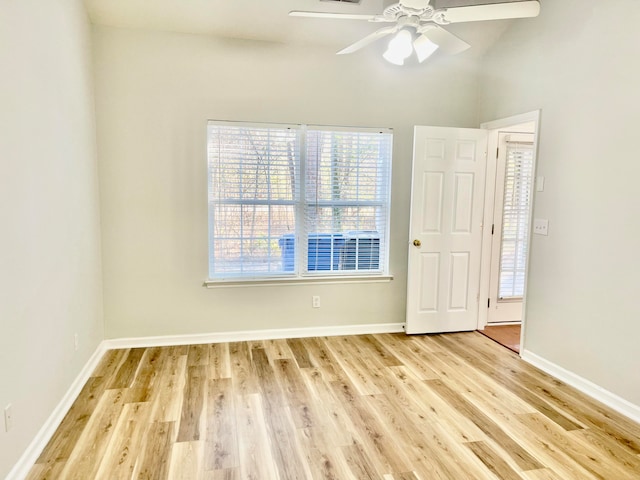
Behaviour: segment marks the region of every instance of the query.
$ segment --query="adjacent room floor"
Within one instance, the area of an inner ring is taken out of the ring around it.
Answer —
[[[480,333],[502,345],[519,354],[520,350],[521,326],[519,323],[518,325],[487,325],[483,330],[479,330]]]
[[[640,471],[640,426],[536,369],[477,332],[427,336],[392,334],[243,342],[108,351],[30,473],[29,479],[176,479],[380,479],[389,480],[424,479],[637,479]]]

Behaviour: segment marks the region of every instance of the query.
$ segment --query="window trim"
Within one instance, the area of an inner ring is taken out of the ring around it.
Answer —
[[[379,207],[386,210],[387,224],[384,233],[384,253],[380,250],[380,257],[386,260],[382,269],[374,271],[349,271],[348,275],[337,271],[327,275],[327,271],[309,272],[300,268],[291,273],[279,273],[255,276],[230,275],[218,278],[209,278],[209,269],[203,286],[208,288],[248,286],[264,285],[263,286],[314,284],[383,283],[391,282],[395,278],[389,271],[392,172],[393,160],[393,129],[389,127],[373,127],[283,123],[271,122],[255,122],[216,120],[209,119],[206,123],[207,139],[208,144],[210,126],[224,126],[265,128],[269,127],[296,130],[300,139],[298,200],[290,201],[244,200],[242,204],[269,205],[295,205],[296,225],[303,225],[306,209],[309,203],[306,199],[305,183],[307,164],[307,131],[312,130],[321,130],[335,132],[360,133],[374,133],[391,135],[390,156],[387,168],[387,181],[385,196],[379,201],[345,201],[343,206],[366,206]],[[297,266],[306,264],[308,255],[307,248],[300,248],[301,239],[296,229],[295,244]],[[207,258],[210,254],[211,230],[207,236]],[[237,204],[237,200],[220,200],[218,204]],[[207,196],[209,196],[211,178],[207,167],[207,179],[208,185]],[[322,201],[318,203],[328,206],[337,205],[332,201]],[[208,147],[205,153],[208,166],[209,162]],[[210,207],[210,199],[207,197],[207,213]]]
[[[304,276],[288,276],[268,278],[264,277],[245,278],[241,277],[234,279],[229,278],[225,279],[208,279],[203,282],[203,286],[207,288],[236,287],[263,286],[300,285],[317,284],[353,284],[376,283],[388,283],[394,280],[394,275],[390,274],[375,274],[368,273],[357,275],[334,275],[330,276],[319,274],[315,275],[307,274]]]

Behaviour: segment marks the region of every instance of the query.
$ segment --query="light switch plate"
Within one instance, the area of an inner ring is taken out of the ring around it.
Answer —
[[[543,192],[544,190],[544,185],[545,177],[543,176],[537,176],[535,182],[536,192]]]
[[[535,234],[542,235],[548,235],[548,226],[549,222],[548,219],[534,219],[533,233]]]

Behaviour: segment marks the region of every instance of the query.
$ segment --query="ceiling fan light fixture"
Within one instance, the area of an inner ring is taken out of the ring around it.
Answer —
[[[540,0],[482,0],[480,4],[461,6],[456,4],[469,2],[454,1],[451,7],[442,2],[432,5],[433,0],[385,0],[382,13],[374,14],[302,11],[290,11],[289,16],[342,19],[347,20],[365,20],[371,22],[390,23],[394,25],[379,29],[337,52],[338,55],[353,53],[384,37],[395,34],[383,56],[389,62],[400,66],[415,50],[418,59],[421,64],[437,50],[449,55],[457,54],[469,49],[470,45],[443,27],[453,23],[476,22],[492,20],[536,17],[540,12]],[[362,0],[332,0],[339,2],[354,2]],[[414,43],[413,28],[416,32],[416,38]]]
[[[413,42],[413,46],[415,50],[418,60],[421,63],[431,56],[437,49],[438,51],[439,46],[430,40],[423,34],[422,34]]]
[[[413,51],[412,36],[410,32],[402,28],[390,41],[388,47],[383,56],[384,59],[393,64],[398,65],[403,65],[405,59],[411,55]]]

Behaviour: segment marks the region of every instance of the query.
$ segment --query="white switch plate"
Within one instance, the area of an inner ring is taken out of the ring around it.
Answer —
[[[536,192],[543,192],[544,190],[544,185],[545,177],[543,176],[540,176],[536,177],[535,185],[536,187]]]
[[[548,219],[534,219],[534,229],[533,233],[535,234],[542,235],[548,235],[548,226],[549,222]]]
[[[320,308],[320,296],[312,296],[312,307],[315,308]]]

